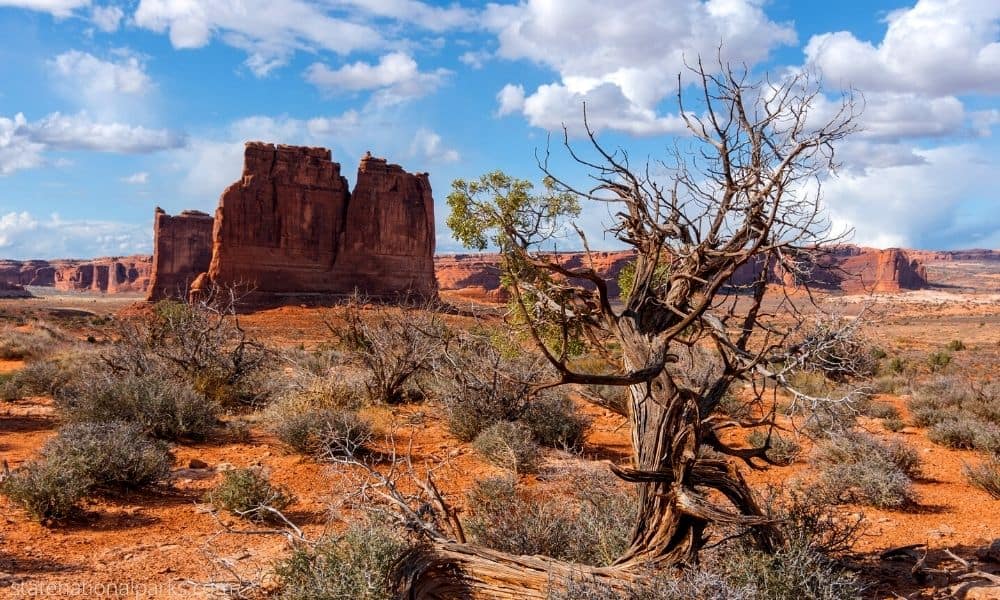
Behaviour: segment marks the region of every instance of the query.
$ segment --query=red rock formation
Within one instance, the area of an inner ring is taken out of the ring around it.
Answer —
[[[213,217],[205,213],[191,210],[182,212],[176,216],[169,215],[157,206],[154,215],[154,250],[152,271],[150,284],[147,290],[147,300],[154,301],[169,297],[186,298],[191,284],[199,274],[208,270],[212,256]]]
[[[33,295],[22,286],[17,284],[9,283],[6,281],[0,280],[0,298],[29,298]]]
[[[246,147],[243,177],[224,191],[216,212],[211,263],[206,275],[193,286],[197,291],[210,283],[251,285],[259,301],[306,294],[335,295],[357,292],[373,297],[389,298],[404,294],[435,296],[437,287],[433,267],[434,234],[433,201],[427,174],[412,175],[381,159],[366,156],[359,168],[357,186],[353,195],[348,193],[347,182],[327,149],[288,146],[249,142]]]
[[[136,256],[99,258],[88,260],[58,259],[51,261],[32,260],[28,261],[0,261],[0,280],[17,285],[51,286],[63,291],[86,291],[116,293],[134,293],[143,292],[148,286],[151,268],[151,260],[149,256],[137,255]]]

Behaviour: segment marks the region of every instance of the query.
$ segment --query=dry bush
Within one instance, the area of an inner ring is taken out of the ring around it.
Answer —
[[[1000,453],[1000,426],[991,423],[966,416],[962,416],[957,418],[942,420],[931,426],[927,433],[928,438],[933,442],[950,448],[967,449],[973,449],[987,452]]]
[[[218,509],[228,511],[236,516],[250,521],[261,522],[265,521],[280,522],[280,518],[275,511],[281,511],[294,502],[295,498],[287,488],[272,484],[265,474],[256,469],[234,469],[223,472],[223,480],[205,495],[205,499]]]
[[[102,422],[118,420],[133,423],[153,437],[170,440],[188,438],[197,440],[205,438],[217,425],[218,405],[195,391],[188,382],[164,371],[151,371],[142,375],[95,373],[82,374],[56,396],[56,403],[65,419],[71,422]]]
[[[850,502],[884,508],[898,508],[916,503],[916,496],[912,486],[912,478],[919,475],[919,459],[915,451],[899,441],[884,443],[869,434],[853,432],[832,436],[816,447],[812,459],[819,472],[819,486],[833,501]]]
[[[153,371],[164,371],[189,382],[194,389],[208,400],[222,406],[255,405],[262,401],[261,394],[267,387],[260,384],[263,373],[269,362],[270,354],[261,344],[250,338],[240,324],[236,311],[239,299],[236,290],[217,290],[202,301],[194,303],[164,300],[155,304],[151,314],[125,320],[120,323],[116,341],[103,356],[106,363],[118,375],[140,375]]]
[[[332,457],[359,450],[371,441],[372,433],[371,424],[352,410],[333,408],[319,408],[304,404],[286,403],[271,408],[266,417],[272,432],[293,451],[303,454],[309,454],[319,457]]]
[[[138,488],[163,480],[169,472],[172,458],[165,445],[147,438],[136,425],[120,422],[71,424],[60,430],[57,436],[44,445],[39,458],[25,464],[3,481],[2,490],[11,500],[20,505],[32,516],[44,522],[62,520],[77,512],[77,502],[94,489],[111,490]]]
[[[397,596],[390,582],[390,576],[399,561],[413,545],[388,526],[372,521],[351,524],[343,533],[322,538],[316,545],[298,547],[289,558],[281,562],[275,569],[283,585],[274,596],[280,600],[394,600]]]
[[[481,432],[472,443],[474,449],[491,463],[497,466],[519,474],[536,472],[539,465],[540,456],[538,444],[533,438],[531,430],[522,424],[515,422],[502,421],[494,424]]]
[[[76,349],[69,349],[29,363],[15,373],[11,380],[11,385],[16,387],[18,394],[22,396],[41,395],[55,397],[77,378],[84,377],[97,370],[100,360],[99,355],[93,352]]]
[[[419,390],[419,377],[432,371],[450,334],[435,305],[430,305],[406,310],[402,313],[379,306],[371,306],[365,309],[356,302],[349,307],[344,316],[347,325],[341,328],[331,327],[368,369],[369,375],[366,384],[372,403],[397,403],[424,396]]]
[[[73,465],[92,481],[94,487],[118,489],[127,489],[143,487],[163,480],[169,473],[173,458],[165,444],[147,437],[136,424],[118,421],[98,423],[80,423],[67,425],[61,429],[56,437],[46,443],[42,451],[44,457],[57,463]]]
[[[588,418],[578,412],[572,400],[565,396],[552,392],[542,394],[531,400],[518,418],[530,431],[536,441],[541,445],[565,450],[578,452],[582,450],[590,422]]]
[[[985,491],[994,498],[1000,499],[1000,455],[991,454],[979,464],[974,466],[966,465],[963,468],[963,472],[971,484]]]
[[[785,437],[780,435],[776,432],[771,432],[770,438],[766,432],[759,429],[754,429],[747,437],[747,443],[753,447],[758,448],[762,448],[768,441],[770,445],[766,452],[767,458],[779,465],[787,465],[792,464],[802,451],[801,445],[790,437]]]
[[[10,500],[24,509],[34,518],[44,523],[63,520],[73,515],[79,510],[77,504],[87,493],[93,483],[83,470],[71,464],[66,464],[42,458],[25,463],[2,482],[2,491]]]
[[[65,335],[45,323],[36,322],[28,330],[7,326],[0,328],[0,359],[17,360],[37,359],[48,355],[62,342],[66,341]]]

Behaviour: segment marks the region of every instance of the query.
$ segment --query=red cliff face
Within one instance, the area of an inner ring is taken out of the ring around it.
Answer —
[[[215,217],[211,261],[206,274],[194,286],[197,290],[211,282],[221,284],[244,284],[252,286],[258,300],[276,299],[283,296],[361,293],[373,297],[388,298],[404,295],[434,296],[437,289],[433,267],[434,235],[433,201],[427,174],[409,175],[400,167],[369,156],[362,160],[354,194],[350,194],[339,164],[332,161],[329,149],[288,146],[251,142],[246,145],[243,177],[223,192]]]
[[[99,258],[88,260],[58,259],[50,261],[33,260],[29,261],[0,260],[0,280],[16,285],[51,286],[62,291],[80,291],[118,293],[137,293],[145,291],[148,285],[151,271],[151,260],[149,256],[135,255],[136,256]]]
[[[169,215],[157,207],[154,216],[154,254],[152,260],[152,271],[150,284],[147,290],[147,300],[154,301],[169,297],[186,298],[191,284],[198,275],[208,270],[212,255],[213,218],[208,214],[197,211],[184,211],[176,216]]]
[[[806,281],[815,289],[852,293],[889,293],[928,287],[926,268],[919,262],[909,257],[906,251],[895,249],[881,250],[847,245],[831,249],[801,275],[794,276],[779,265],[761,259],[753,260],[739,268],[730,280],[730,285],[743,286],[753,284],[766,269],[765,279],[770,283],[792,285]],[[500,298],[499,259],[496,254],[460,254],[436,257],[437,276],[442,290],[463,291],[467,294],[492,299]],[[609,291],[614,297],[619,294],[617,278],[621,270],[634,256],[630,251],[615,252],[596,252],[592,254],[592,265],[608,282]],[[566,253],[560,255],[562,262],[569,267],[585,266],[585,256],[581,253]]]

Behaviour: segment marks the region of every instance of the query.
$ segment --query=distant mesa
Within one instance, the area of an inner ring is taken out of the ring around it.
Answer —
[[[22,286],[49,286],[61,291],[120,293],[145,293],[149,283],[152,266],[151,258],[147,254],[121,257],[106,257],[81,260],[73,259],[35,260],[18,261],[14,260],[0,260],[0,282]]]
[[[432,193],[427,173],[412,174],[369,153],[361,160],[353,193],[328,149],[247,142],[242,177],[223,192],[214,218],[190,210],[173,217],[158,209],[155,215],[153,273],[148,296],[150,300],[202,292],[211,285],[244,285],[253,290],[253,300],[266,303],[310,296],[331,296],[358,293],[368,298],[436,297],[438,288],[434,270],[435,236]]]

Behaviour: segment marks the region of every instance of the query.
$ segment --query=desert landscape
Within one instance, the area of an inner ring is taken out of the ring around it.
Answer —
[[[616,6],[590,0],[400,1],[0,0],[0,413],[0,598],[342,600],[1000,600],[1000,204],[996,190],[1000,79],[1000,6],[968,0],[815,4],[745,0],[643,0]]]

